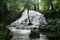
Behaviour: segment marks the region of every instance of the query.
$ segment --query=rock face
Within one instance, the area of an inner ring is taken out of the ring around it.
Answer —
[[[30,10],[29,13],[30,20],[33,25],[31,26],[35,27],[38,26],[42,24],[42,25],[46,24],[46,21],[43,15],[43,14],[40,13],[32,10]],[[20,18],[11,24],[20,24],[18,23],[24,24],[28,24],[29,23],[27,10],[25,10],[22,14],[21,18]]]

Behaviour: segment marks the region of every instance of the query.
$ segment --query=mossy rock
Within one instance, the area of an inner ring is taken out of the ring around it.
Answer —
[[[28,36],[31,38],[40,38],[40,33],[34,30],[32,30],[30,35]]]

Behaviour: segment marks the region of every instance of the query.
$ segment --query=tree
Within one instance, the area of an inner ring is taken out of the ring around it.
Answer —
[[[29,11],[29,0],[27,0],[27,8],[28,12],[27,10],[28,16],[28,21],[29,21],[28,25],[32,25],[31,20],[30,22]]]
[[[53,8],[52,0],[47,0],[49,1],[51,6],[51,10],[55,11],[54,6]]]
[[[34,0],[34,11],[36,11],[36,0]]]
[[[0,6],[0,22],[5,22],[6,24],[6,17],[8,16],[9,10],[7,8],[6,2],[8,1],[4,0],[1,0],[0,3],[1,1]]]
[[[37,0],[37,11],[39,11],[39,0]]]

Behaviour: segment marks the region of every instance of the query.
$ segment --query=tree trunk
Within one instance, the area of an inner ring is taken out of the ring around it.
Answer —
[[[50,0],[51,10],[55,11],[54,6],[53,8],[52,0]]]
[[[36,0],[34,0],[35,4],[34,2],[34,11],[36,11],[36,5],[37,7],[36,2]]]
[[[29,0],[27,0],[28,5],[27,3],[27,8],[28,12],[27,10],[28,17],[28,21],[29,21],[28,25],[32,25],[31,20],[30,22],[29,11]]]
[[[36,11],[36,4],[34,4],[34,11]]]
[[[0,1],[2,2],[0,8],[0,22],[5,23],[7,23],[7,17],[9,14],[9,10],[7,8],[6,2]]]
[[[39,11],[39,1],[37,0],[37,11]]]

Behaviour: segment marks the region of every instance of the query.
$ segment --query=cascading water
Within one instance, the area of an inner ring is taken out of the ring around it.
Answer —
[[[28,17],[27,10],[23,12],[21,18],[20,18],[11,24],[10,27],[7,27],[12,31],[13,35],[13,38],[10,40],[30,40],[28,37],[30,33],[31,29],[29,28],[34,28],[34,27],[38,28],[40,24],[41,25],[47,24],[46,23],[46,21],[43,15],[43,14],[40,13],[32,10],[29,10],[29,14],[30,20],[33,25],[27,25],[29,22]],[[38,40],[42,40],[41,39],[45,40],[45,38],[42,37],[42,38]],[[27,28],[27,29],[26,30],[26,28]]]
[[[46,21],[43,15],[43,14],[40,13],[35,11],[30,10],[29,13],[30,20],[33,25],[30,26],[33,27],[37,27],[42,24],[42,25],[46,24]],[[14,22],[13,21],[12,25],[15,24],[15,25],[18,24],[26,24],[26,26],[29,22],[28,17],[27,10],[23,12],[21,18],[20,18]]]

